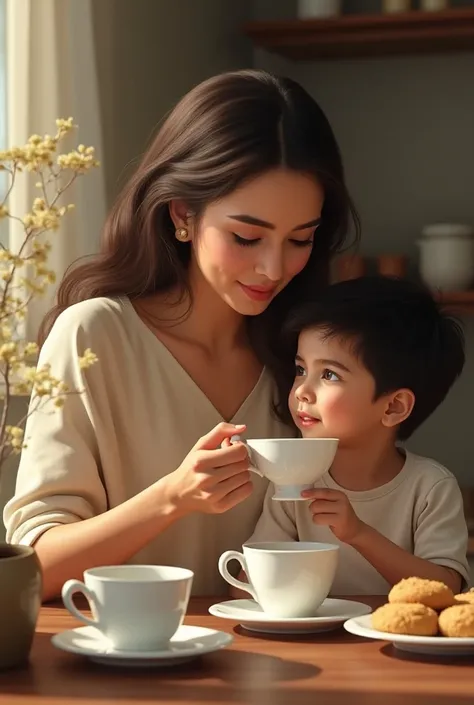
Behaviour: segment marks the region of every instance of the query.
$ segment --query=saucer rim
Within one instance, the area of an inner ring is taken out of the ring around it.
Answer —
[[[379,640],[399,644],[418,646],[434,647],[440,650],[445,650],[446,648],[453,653],[460,647],[471,647],[474,653],[474,637],[455,637],[406,635],[386,632],[382,632],[360,622],[360,620],[366,621],[370,614],[366,614],[348,619],[343,626],[351,634],[373,640]]]
[[[273,624],[280,624],[284,626],[290,626],[295,623],[302,626],[307,625],[327,624],[336,622],[343,623],[357,617],[354,616],[350,617],[347,614],[323,616],[291,618],[285,617],[272,617],[263,613],[258,613],[252,612],[247,615],[226,614],[219,611],[219,607],[230,602],[252,602],[257,604],[255,600],[244,598],[236,598],[232,600],[224,600],[210,606],[208,610],[211,615],[219,618],[236,621],[242,624],[268,624],[269,626]],[[374,610],[367,604],[362,602],[340,598],[327,598],[322,604],[328,600],[357,606],[365,612],[359,616],[369,615]],[[236,608],[240,612],[244,611],[244,608]]]
[[[174,661],[185,660],[214,652],[227,647],[234,641],[234,636],[225,631],[197,625],[181,625],[173,638],[177,636],[182,629],[195,629],[202,637],[215,637],[221,641],[200,648],[194,647],[183,648],[181,652],[176,652],[168,650],[142,651],[131,651],[117,650],[111,647],[106,650],[96,651],[86,647],[75,646],[64,642],[65,636],[71,634],[80,634],[86,631],[89,635],[93,629],[100,636],[100,632],[94,627],[86,626],[66,629],[51,636],[51,642],[56,648],[69,653],[93,659],[131,661]],[[99,636],[96,641],[101,641]]]

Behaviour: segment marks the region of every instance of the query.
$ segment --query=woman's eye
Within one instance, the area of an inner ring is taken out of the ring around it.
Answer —
[[[302,248],[306,247],[310,247],[313,245],[314,241],[312,237],[310,239],[304,240],[300,240],[292,239],[291,241],[296,247],[300,247]]]
[[[292,239],[289,241],[297,247],[301,247],[302,248],[307,247],[311,247],[314,243],[314,238],[317,230],[319,226],[316,226],[313,230],[311,234],[308,238],[303,240],[297,239]]]
[[[327,381],[340,381],[341,379],[338,375],[331,370],[329,369],[325,369],[322,374],[322,379],[326,380]]]
[[[297,364],[295,366],[295,374],[297,377],[304,376],[305,372],[304,368],[301,365]]]
[[[248,247],[255,246],[259,241],[260,243],[260,238],[249,239],[241,237],[235,233],[232,233],[235,242],[241,246]]]
[[[261,240],[261,238],[251,238],[253,239],[245,238],[240,236],[236,233],[232,233],[233,238],[236,243],[241,246],[248,247],[254,246],[258,244]],[[311,247],[314,243],[312,236],[310,239],[304,240],[291,239],[290,242],[296,247],[303,248],[307,247]]]

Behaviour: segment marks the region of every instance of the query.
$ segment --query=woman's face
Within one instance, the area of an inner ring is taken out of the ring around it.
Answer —
[[[191,268],[191,281],[205,280],[230,307],[242,315],[259,315],[271,301],[307,264],[320,220],[324,197],[322,187],[311,176],[284,169],[277,169],[257,177],[221,200],[208,206],[200,219],[196,233],[191,229],[193,253]]]

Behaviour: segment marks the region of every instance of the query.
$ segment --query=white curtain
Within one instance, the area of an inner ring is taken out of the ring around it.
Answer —
[[[77,142],[95,146],[99,161],[103,155],[99,96],[92,8],[92,0],[7,0],[7,85],[8,145],[24,143],[30,134],[55,133],[55,118],[72,116],[79,129],[74,135]],[[106,200],[103,166],[77,180],[65,196],[65,201],[75,203],[75,210],[68,214],[60,231],[51,234],[49,238],[53,245],[49,262],[59,281],[67,267],[77,258],[97,251],[100,233],[105,218]],[[31,209],[32,200],[39,194],[32,179],[21,178],[15,186],[9,205],[11,213],[22,215]],[[56,287],[51,285],[46,296],[33,301],[28,311],[25,334],[29,340],[35,339],[40,320],[53,301]],[[22,232],[13,225],[10,232],[10,244],[13,249],[18,245]]]

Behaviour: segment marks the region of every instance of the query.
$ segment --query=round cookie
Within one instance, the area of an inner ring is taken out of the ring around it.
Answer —
[[[468,592],[455,595],[455,601],[464,604],[470,604],[474,605],[474,589],[471,588]]]
[[[446,608],[455,604],[454,594],[450,588],[442,582],[424,579],[416,577],[411,577],[402,580],[393,586],[388,596],[389,602],[393,604],[413,603],[422,604],[436,610],[441,610]]]
[[[379,631],[406,635],[423,636],[433,636],[437,634],[438,630],[438,617],[436,612],[430,608],[422,604],[410,603],[412,604],[386,604],[374,611],[371,620],[373,628]]]
[[[445,609],[439,616],[439,628],[444,637],[474,637],[474,604],[459,604]]]

